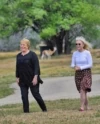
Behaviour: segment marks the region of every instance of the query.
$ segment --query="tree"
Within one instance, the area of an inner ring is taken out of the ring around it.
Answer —
[[[100,15],[99,17],[100,10],[95,1],[95,5],[87,1],[79,0],[70,0],[66,2],[66,0],[59,0],[59,3],[57,0],[53,1],[54,0],[50,0],[44,4],[45,8],[44,6],[45,11],[46,9],[47,15],[45,18],[45,20],[43,19],[41,20],[43,24],[42,26],[41,36],[44,38],[52,37],[52,34],[54,39],[55,39],[56,38],[55,42],[56,41],[58,48],[58,52],[61,53],[62,51],[62,46],[61,48],[63,41],[62,43],[64,36],[65,38],[65,51],[66,53],[70,53],[71,49],[71,42],[75,37],[76,36],[82,34],[87,36],[88,39],[88,36],[97,36],[97,30],[98,30],[96,26],[100,24]],[[74,31],[74,35],[72,35],[73,29]],[[74,29],[78,30],[79,32],[76,31]],[[93,35],[94,33],[95,31],[95,35]],[[87,35],[88,34],[90,35]],[[55,38],[54,37],[55,35]]]
[[[100,3],[98,0],[94,2],[93,0],[67,0],[33,0],[35,1],[29,0],[14,0],[16,1],[8,0],[4,0],[6,1],[1,0],[0,3],[0,7],[2,11],[0,13],[0,22],[1,32],[0,36],[8,36],[14,32],[25,29],[25,28],[29,26],[33,28],[34,30],[38,31],[43,39],[51,41],[53,44],[57,46],[59,55],[62,51],[63,39],[65,39],[65,53],[70,53],[71,49],[71,45],[74,38],[78,35],[82,34],[86,36],[88,38],[97,35],[97,31],[98,29],[97,27],[100,23],[100,6],[99,8]],[[94,34],[93,36],[94,32],[96,32],[95,35]]]

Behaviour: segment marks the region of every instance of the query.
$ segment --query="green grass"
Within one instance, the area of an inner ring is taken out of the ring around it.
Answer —
[[[41,112],[40,108],[39,107],[36,102],[30,104],[30,110],[31,110],[29,114],[24,114],[22,111],[22,104],[10,105],[8,105],[0,107],[0,124],[77,124],[75,123],[82,124],[99,124],[100,118],[100,97],[95,97],[93,98],[89,98],[90,104],[93,110],[92,110],[81,112],[78,111],[79,107],[79,99],[65,99],[50,101],[46,101],[47,109],[48,107],[48,112],[46,113]]]

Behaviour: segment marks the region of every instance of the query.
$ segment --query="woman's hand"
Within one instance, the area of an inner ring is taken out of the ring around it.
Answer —
[[[76,66],[75,65],[75,69],[76,71],[81,70],[80,67]]]
[[[19,78],[16,78],[16,81],[19,86]]]
[[[34,86],[35,85],[38,83],[37,77],[39,76],[35,75],[32,82]]]

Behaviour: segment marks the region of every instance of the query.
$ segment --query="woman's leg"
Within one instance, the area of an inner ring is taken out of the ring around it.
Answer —
[[[81,89],[80,94],[80,99],[81,105],[81,109],[84,110],[86,100],[86,96],[85,91]]]
[[[85,106],[86,110],[90,109],[88,105],[88,101],[87,92],[85,92]]]
[[[21,95],[23,104],[23,111],[26,113],[30,112],[29,111],[29,106],[28,93],[28,86],[20,86],[21,91]]]
[[[43,111],[47,111],[46,105],[45,104],[39,92],[39,83],[34,86],[30,86],[30,89],[32,94],[39,105],[42,110]]]

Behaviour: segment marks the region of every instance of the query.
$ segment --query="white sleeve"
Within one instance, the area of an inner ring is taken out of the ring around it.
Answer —
[[[75,66],[75,53],[73,53],[72,58],[71,67],[74,68]]]
[[[91,68],[93,64],[92,57],[90,52],[88,52],[87,55],[87,60],[88,64],[83,66],[80,66],[81,70],[89,68]]]

